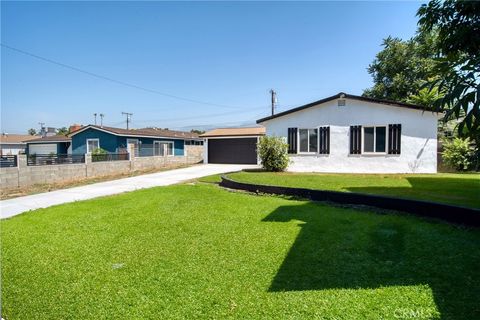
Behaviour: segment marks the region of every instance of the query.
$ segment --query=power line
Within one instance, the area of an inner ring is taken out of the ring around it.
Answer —
[[[245,113],[254,111],[262,109],[265,109],[265,107],[256,107],[258,108],[253,108],[246,110],[229,112],[221,113],[210,114],[206,115],[194,116],[178,118],[167,118],[159,119],[139,120],[135,120],[135,123],[155,122],[168,121],[176,121],[189,120],[196,119],[209,118],[228,115]]]
[[[175,99],[194,103],[219,107],[235,109],[240,109],[244,107],[242,107],[219,104],[202,101],[170,94],[151,89],[145,88],[137,85],[122,81],[111,78],[103,75],[98,74],[85,70],[60,62],[47,58],[4,44],[0,43],[2,47],[30,56],[43,61],[63,67],[69,69],[101,79],[132,88],[155,94],[161,95]]]

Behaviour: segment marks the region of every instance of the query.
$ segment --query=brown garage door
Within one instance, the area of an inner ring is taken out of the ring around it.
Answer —
[[[257,138],[240,138],[218,139],[208,139],[208,162],[211,163],[240,164],[257,164],[257,154],[256,149]]]

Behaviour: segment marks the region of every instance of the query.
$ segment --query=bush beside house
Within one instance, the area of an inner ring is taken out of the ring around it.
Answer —
[[[476,157],[478,157],[478,152],[476,152],[476,148],[469,138],[463,139],[458,137],[451,139],[445,139],[443,142],[443,148],[442,157],[445,164],[459,171],[465,171],[479,168],[473,168],[478,165]]]
[[[260,139],[257,145],[258,152],[263,168],[268,171],[273,171],[275,172],[284,171],[287,167],[289,163],[288,150],[288,144],[280,137],[270,136],[267,136],[260,138]]]

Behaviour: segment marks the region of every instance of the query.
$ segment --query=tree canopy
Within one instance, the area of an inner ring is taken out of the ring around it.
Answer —
[[[416,36],[411,39],[405,41],[398,38],[391,37],[385,38],[382,44],[383,48],[376,56],[373,62],[368,66],[368,72],[372,75],[374,83],[373,87],[365,90],[363,95],[368,97],[398,101],[407,103],[411,96],[418,95],[422,87],[427,79],[439,76],[435,71],[435,52],[434,48],[437,40],[437,36],[435,32],[419,32]]]
[[[435,52],[439,57],[436,61],[435,68],[440,77],[428,82],[428,87],[430,91],[435,87],[445,93],[434,102],[435,110],[445,112],[445,120],[462,118],[458,128],[459,135],[474,137],[478,144],[480,140],[480,2],[470,1],[457,1],[449,0],[441,2],[434,0],[421,6],[417,14],[419,18],[419,26],[424,33],[434,30],[438,33],[438,40],[435,46]]]

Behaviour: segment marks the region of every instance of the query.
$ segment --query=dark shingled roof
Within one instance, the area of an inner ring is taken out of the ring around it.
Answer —
[[[340,93],[305,105],[295,108],[270,116],[262,118],[255,122],[259,123],[299,111],[327,102],[337,99],[343,98],[356,100],[368,102],[377,103],[387,105],[394,107],[400,107],[419,110],[426,111],[428,110],[422,106],[406,103],[393,101],[381,99],[372,98],[348,94],[341,92]]]

